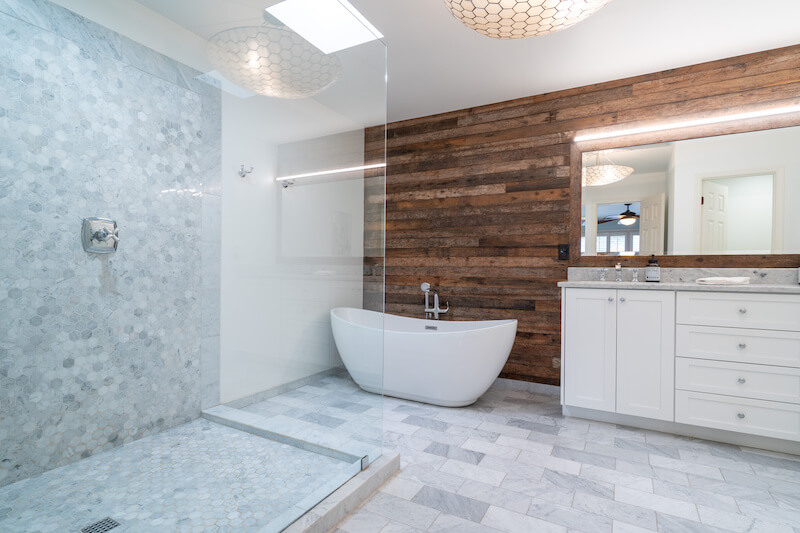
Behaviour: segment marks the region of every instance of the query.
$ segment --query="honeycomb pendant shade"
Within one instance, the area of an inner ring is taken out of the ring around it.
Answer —
[[[207,53],[211,62],[224,77],[239,86],[252,92],[266,96],[291,99],[305,98],[320,93],[338,80],[341,72],[341,65],[338,57],[324,54],[296,33],[286,28],[267,23],[261,26],[232,28],[218,33],[210,38],[207,47]]]
[[[590,16],[611,0],[444,0],[445,4],[454,16],[467,26],[476,31],[487,36],[499,39],[514,39],[545,35],[565,29]]]
[[[634,169],[628,166],[610,164],[606,165],[598,165],[600,164],[587,167],[583,167],[582,174],[582,186],[601,186],[620,181],[633,173]]]

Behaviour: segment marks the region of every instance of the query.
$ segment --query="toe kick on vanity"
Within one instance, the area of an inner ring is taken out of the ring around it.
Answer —
[[[642,283],[640,288],[616,288],[611,282],[562,282],[562,406],[565,414],[793,453],[800,453],[800,288],[787,285],[785,293],[772,287],[762,294],[752,285],[742,292],[733,287],[703,291],[693,284],[683,288],[672,283],[670,287]]]

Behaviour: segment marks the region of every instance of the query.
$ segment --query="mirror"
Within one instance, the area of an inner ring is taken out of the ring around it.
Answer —
[[[800,253],[800,144],[800,126],[582,153],[581,255],[633,256],[638,255],[768,254]]]

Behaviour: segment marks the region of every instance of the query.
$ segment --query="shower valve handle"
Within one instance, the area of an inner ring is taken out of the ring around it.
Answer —
[[[114,228],[113,231],[108,231],[107,227],[97,231],[92,235],[92,239],[101,242],[107,242],[110,238],[117,242],[119,242],[118,232],[118,228]]]

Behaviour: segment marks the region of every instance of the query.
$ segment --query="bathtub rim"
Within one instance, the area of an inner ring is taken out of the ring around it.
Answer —
[[[359,327],[375,331],[381,331],[385,333],[393,333],[413,335],[421,335],[432,334],[443,335],[462,334],[474,331],[480,331],[504,327],[511,325],[518,327],[518,319],[469,320],[463,321],[459,320],[445,321],[411,317],[353,307],[337,307],[330,310],[331,317]],[[421,330],[423,331],[406,331],[395,329],[386,328],[386,316],[413,321],[425,322],[459,324],[459,325],[480,324],[481,327],[471,328],[453,331]],[[383,323],[380,328],[351,321],[335,312],[340,311],[351,310],[366,313],[381,315]]]

